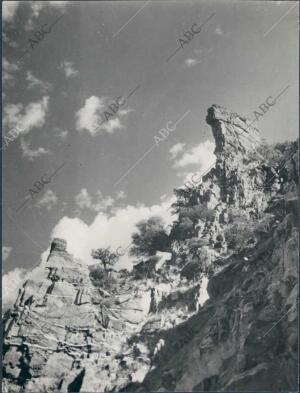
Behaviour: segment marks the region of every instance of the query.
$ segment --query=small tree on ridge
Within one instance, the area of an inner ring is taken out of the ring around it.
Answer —
[[[108,267],[108,266],[112,266],[117,262],[119,258],[118,254],[115,253],[110,251],[110,247],[105,247],[107,248],[100,248],[96,250],[92,250],[92,252],[91,254],[94,259],[100,260],[102,264],[105,271],[107,271]]]

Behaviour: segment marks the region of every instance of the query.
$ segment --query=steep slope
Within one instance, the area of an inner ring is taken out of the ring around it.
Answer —
[[[250,122],[218,106],[213,106],[208,111],[207,121],[211,126],[216,142],[216,165],[202,180],[201,184],[190,188],[183,188],[178,191],[179,200],[174,207],[179,216],[172,235],[178,240],[173,241],[173,265],[181,267],[181,275],[192,278],[198,273],[208,275],[210,279],[207,287],[209,299],[196,314],[178,326],[157,334],[156,341],[163,338],[165,345],[154,359],[152,368],[137,391],[224,391],[297,390],[297,379],[298,317],[297,313],[298,295],[298,172],[298,144],[285,144],[271,148],[265,145],[260,139],[257,130],[250,126]],[[185,229],[183,239],[179,230],[181,226]]]
[[[91,391],[218,391],[296,390],[297,368],[298,226],[298,143],[286,143],[271,148],[260,139],[258,130],[251,126],[249,121],[216,105],[208,109],[207,122],[211,125],[216,144],[216,165],[196,184],[176,190],[177,202],[172,206],[178,217],[170,234],[171,253],[165,253],[159,263],[144,261],[129,273],[109,272],[110,288],[102,282],[95,282],[88,267],[68,254],[66,241],[54,238],[48,260],[40,266],[20,290],[14,307],[5,315],[4,372],[4,391],[18,391],[21,386],[27,391]],[[203,304],[207,281],[208,300]]]
[[[154,370],[148,374],[143,384],[143,389],[138,391],[252,391],[263,391],[297,390],[297,367],[298,329],[297,307],[298,289],[298,239],[297,218],[298,198],[289,198],[277,207],[270,207],[271,216],[264,233],[260,233],[260,240],[256,246],[234,255],[224,262],[224,266],[220,272],[212,276],[208,285],[209,299],[197,314],[173,330],[160,333],[159,338],[165,339],[165,345],[156,360]]]
[[[147,295],[139,295],[133,286],[120,279],[118,293],[111,293],[93,286],[90,279],[88,267],[71,257],[66,251],[66,242],[61,239],[54,239],[47,263],[41,265],[34,275],[25,283],[19,293],[13,310],[8,314],[5,326],[4,367],[4,379],[8,382],[7,391],[19,390],[21,385],[29,391],[77,391],[81,390],[102,391],[111,387],[116,376],[114,372],[114,358],[126,341],[126,337],[133,333],[148,312]],[[118,377],[118,383],[123,382]]]

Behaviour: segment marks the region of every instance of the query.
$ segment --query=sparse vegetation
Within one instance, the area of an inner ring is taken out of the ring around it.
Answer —
[[[206,208],[202,203],[201,205],[199,195],[199,190],[195,189],[177,189],[179,190],[174,190],[177,200],[172,206],[174,210],[174,212],[178,214],[178,218],[175,222],[172,230],[170,236],[173,239],[178,240],[182,240],[198,236],[199,228],[195,227],[199,222],[199,220],[205,222],[213,220],[213,210]]]
[[[112,266],[118,261],[119,257],[119,255],[115,253],[110,251],[110,247],[106,247],[108,248],[100,248],[96,250],[92,250],[92,252],[91,254],[94,259],[100,260],[100,261],[102,264],[105,271],[107,270],[108,266]]]
[[[106,270],[99,265],[94,265],[90,267],[90,277],[92,282],[94,286],[103,288],[103,289],[111,291],[115,288],[117,284],[117,280],[112,271]]]
[[[130,250],[130,255],[140,257],[146,257],[153,256],[158,251],[169,251],[170,242],[169,237],[166,232],[164,228],[164,223],[162,219],[157,216],[153,216],[147,220],[143,220],[136,224],[138,231],[132,235],[132,246]]]
[[[251,243],[251,239],[255,239],[254,229],[258,221],[249,219],[237,211],[231,210],[229,214],[230,221],[224,232],[224,237],[227,244],[229,250],[234,250],[238,251],[244,248]]]

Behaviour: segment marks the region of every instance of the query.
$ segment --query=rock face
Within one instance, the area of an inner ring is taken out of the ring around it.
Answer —
[[[261,145],[261,139],[258,130],[252,126],[249,120],[229,111],[221,106],[214,105],[208,109],[208,114],[206,120],[212,127],[212,131],[216,142],[216,148],[215,153],[218,154],[228,155],[235,157],[255,149]]]
[[[67,248],[67,242],[63,239],[58,238],[54,238],[51,245],[51,249],[50,253],[57,251],[60,252],[66,252]]]
[[[117,377],[115,371],[121,361],[116,356],[126,343],[126,338],[132,334],[148,312],[147,295],[139,293],[138,288],[134,291],[133,286],[119,279],[120,288],[117,294],[105,291],[92,285],[88,267],[76,260],[66,252],[66,242],[62,239],[54,239],[47,263],[39,267],[32,278],[26,282],[20,290],[14,308],[7,316],[5,326],[5,339],[4,374],[8,391],[18,390],[22,386],[29,391],[69,391],[76,392],[80,389],[92,391],[102,391],[113,387],[114,381]],[[129,382],[127,378],[123,378],[120,371],[117,383],[122,384]]]
[[[63,239],[54,239],[47,262],[41,264],[19,290],[14,307],[5,314],[4,371],[4,391],[15,392],[22,388],[29,392],[59,391],[63,392],[136,391],[266,391],[297,390],[298,303],[298,199],[297,195],[298,175],[298,143],[289,143],[267,148],[261,140],[258,131],[245,119],[219,106],[213,106],[208,110],[207,121],[211,126],[216,143],[216,164],[197,186],[177,191],[178,200],[174,207],[178,216],[170,235],[171,253],[159,253],[150,261],[141,261],[131,273],[104,273],[99,282],[92,277],[93,270],[71,256]]]
[[[229,258],[221,271],[211,277],[207,288],[210,298],[198,312],[184,323],[169,331],[161,332],[165,345],[156,364],[156,368],[148,374],[143,384],[143,391],[156,391],[162,389],[176,391],[275,391],[288,389],[294,392],[297,388],[297,352],[298,342],[297,329],[298,323],[297,308],[298,286],[298,241],[297,218],[297,200],[294,200],[283,219],[281,211],[273,209],[274,216],[269,223],[270,229],[256,246]]]

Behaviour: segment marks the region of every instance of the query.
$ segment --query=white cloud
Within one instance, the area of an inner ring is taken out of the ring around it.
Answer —
[[[67,251],[86,264],[94,264],[95,260],[91,256],[91,250],[101,247],[106,247],[110,246],[112,250],[124,254],[117,263],[116,268],[127,268],[130,270],[133,266],[133,262],[134,258],[129,256],[123,252],[127,246],[131,243],[131,234],[136,231],[136,226],[137,222],[155,215],[161,216],[165,222],[167,232],[168,228],[167,225],[172,223],[173,219],[168,209],[171,203],[174,202],[174,196],[160,205],[153,205],[148,207],[143,205],[135,206],[130,205],[126,207],[117,209],[113,215],[108,215],[102,212],[97,214],[91,225],[87,225],[83,220],[76,218],[63,217],[54,227],[51,234],[51,238],[56,237],[64,238],[67,242]],[[3,310],[10,306],[15,302],[19,289],[27,278],[31,278],[36,274],[40,274],[40,269],[37,265],[33,270],[28,270],[17,268],[4,275],[2,283],[3,293]],[[41,258],[42,264],[46,263],[46,259],[49,253],[49,248],[42,253]]]
[[[49,82],[43,81],[34,76],[32,72],[31,71],[27,71],[26,78],[27,83],[28,81],[28,88],[33,88],[37,87],[38,88],[42,91],[44,92],[52,88],[52,86]]]
[[[68,4],[72,2],[64,1],[33,1],[31,2],[25,3],[29,8],[31,13],[29,18],[25,26],[25,29],[28,30],[34,29],[35,25],[35,21],[33,20],[39,18],[42,10],[47,8],[48,7],[54,8],[56,10],[63,12]]]
[[[13,19],[20,4],[20,1],[3,1],[2,6],[2,12],[3,20],[7,22],[12,22]]]
[[[87,130],[92,136],[94,136],[102,131],[109,133],[113,133],[115,130],[124,128],[123,124],[121,123],[120,119],[132,111],[129,109],[123,108],[114,114],[112,112],[109,108],[109,102],[103,97],[92,96],[85,100],[85,105],[76,112],[76,130],[81,131]],[[113,117],[109,115],[110,113]]]
[[[90,196],[86,188],[83,188],[75,197],[75,202],[77,206],[81,209],[88,208],[86,209],[91,209],[92,205],[93,206],[91,197]]]
[[[169,151],[170,154],[172,159],[175,159],[178,155],[179,153],[183,151],[183,149],[185,146],[185,144],[183,143],[177,143],[171,147]]]
[[[134,111],[130,108],[126,108],[124,109],[120,109],[118,112],[120,116],[124,116]]]
[[[33,1],[29,2],[15,1],[4,1],[2,4],[3,20],[7,22],[12,22],[16,14],[18,7],[22,4],[29,7],[31,14],[29,19],[26,25],[26,28],[32,28],[34,23],[32,19],[37,18],[40,16],[41,11],[47,7],[51,7],[58,10],[63,11],[69,3],[68,1]]]
[[[181,155],[181,157],[174,162],[174,168],[183,168],[187,166],[193,165],[197,165],[200,170],[203,168],[205,169],[214,163],[216,158],[214,154],[215,144],[208,140],[193,147]]]
[[[19,288],[22,286],[25,277],[28,272],[24,269],[20,268],[15,268],[15,269],[3,275],[2,282],[2,289],[3,287],[2,294],[3,299],[2,301],[3,311],[8,308],[11,307],[16,300]]]
[[[15,78],[15,74],[19,69],[19,67],[15,64],[11,63],[5,58],[3,58],[2,69],[2,78],[4,83],[8,82],[9,83],[13,82]]]
[[[101,121],[100,114],[99,112],[105,108],[104,104],[103,99],[100,99],[96,96],[92,96],[85,100],[84,106],[76,112],[76,128],[78,131],[85,130],[89,131],[94,136],[97,132],[94,130]]]
[[[215,33],[220,36],[224,37],[228,37],[230,36],[230,32],[224,32],[224,30],[219,26],[217,26],[215,30]]]
[[[118,118],[110,119],[110,120],[105,122],[99,127],[98,128],[107,132],[108,133],[112,133],[116,130],[119,129],[123,129],[124,127],[119,118],[117,117]]]
[[[168,209],[170,205],[169,199],[160,205],[155,205],[148,207],[143,205],[137,206],[129,206],[115,210],[113,217],[102,212],[98,213],[91,225],[87,225],[84,221],[78,218],[72,218],[66,217],[62,218],[52,231],[52,237],[60,237],[66,239],[68,246],[68,251],[76,257],[89,264],[95,263],[90,254],[92,249],[103,247],[111,246],[111,249],[116,251],[119,247],[123,247],[123,251],[131,242],[131,234],[136,231],[135,224],[141,220],[149,218],[150,216],[157,215],[161,216],[165,220],[166,225],[172,222],[172,217]],[[117,267],[131,269],[133,258],[127,255],[123,255],[119,261]],[[122,253],[122,250],[118,250]]]
[[[189,67],[189,68],[194,66],[199,63],[201,62],[197,60],[192,58],[189,58],[185,60],[185,66]]]
[[[96,198],[94,198],[95,202],[93,202],[93,199],[88,192],[86,188],[82,188],[80,192],[75,197],[75,202],[79,209],[84,210],[82,209],[86,209],[97,212],[105,211],[109,208],[113,207],[116,201],[126,198],[126,194],[122,191],[118,192],[114,199],[110,196],[104,197],[100,191],[97,192]]]
[[[49,254],[50,247],[41,255],[41,262],[32,269],[30,270],[25,269],[21,268],[16,268],[8,273],[3,275],[2,282],[2,310],[4,311],[8,308],[12,306],[15,302],[17,298],[19,290],[28,279],[42,279],[44,270],[43,266],[46,262],[46,259]],[[42,269],[39,268],[42,267]]]
[[[116,196],[116,199],[125,199],[127,197],[126,193],[122,190],[118,192]]]
[[[99,211],[104,210],[113,206],[116,200],[109,196],[104,198],[101,201],[102,196],[100,192],[98,193],[98,197],[100,201],[99,203],[98,201],[98,206],[97,206]]]
[[[6,127],[13,128],[18,126],[23,130],[22,134],[26,134],[34,128],[42,127],[45,123],[45,118],[48,110],[49,96],[45,96],[39,101],[30,103],[26,106],[20,103],[18,104],[8,104],[4,106],[4,113],[3,122]]]
[[[67,78],[71,78],[76,76],[79,72],[80,71],[76,70],[73,63],[69,61],[63,61],[60,67],[64,72]]]
[[[39,199],[36,205],[40,208],[41,208],[45,207],[49,212],[51,210],[53,206],[57,203],[58,199],[56,195],[52,190],[48,189],[40,200]]]
[[[2,260],[3,262],[7,260],[11,253],[12,249],[12,247],[6,246],[2,246]]]
[[[30,161],[34,161],[34,159],[46,154],[51,154],[51,152],[42,147],[38,147],[37,149],[31,149],[29,143],[27,142],[22,138],[21,137],[20,145],[23,157],[25,157],[29,159]]]

